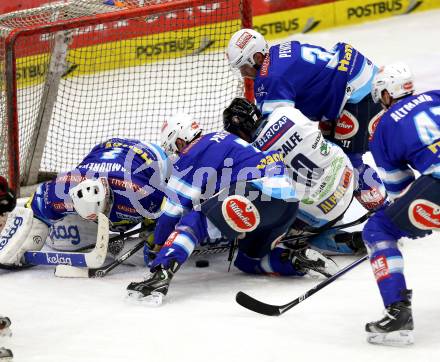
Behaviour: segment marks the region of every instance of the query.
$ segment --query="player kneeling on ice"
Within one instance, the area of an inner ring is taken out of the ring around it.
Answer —
[[[72,214],[79,214],[82,218],[77,225],[62,224],[66,231],[75,228],[75,238],[69,238],[56,232],[51,234],[49,245],[56,249],[69,250],[92,244],[96,241],[96,236],[90,236],[91,240],[84,240],[90,228],[80,224],[97,220],[97,216],[100,212],[109,218],[111,231],[125,231],[141,223],[157,218],[160,214],[160,207],[164,197],[165,180],[168,170],[168,158],[159,146],[134,140],[114,138],[95,146],[74,170],[60,174],[54,180],[41,184],[25,207],[17,207],[10,213],[5,227],[0,234],[0,264],[17,265],[23,263],[40,264],[40,261],[28,260],[33,256],[24,252],[41,250],[49,234],[49,228]],[[48,265],[69,264],[67,260],[57,258],[49,258],[43,263]],[[123,246],[119,243],[115,245],[109,245],[109,251],[116,255],[120,253]],[[80,230],[86,230],[86,234],[81,234]]]
[[[324,139],[316,123],[309,120],[296,108],[289,106],[278,107],[267,117],[263,117],[257,106],[243,98],[235,98],[223,113],[223,121],[225,130],[238,136],[263,151],[280,151],[294,183],[295,190],[299,201],[297,217],[292,227],[299,232],[303,230],[312,231],[331,226],[341,219],[352,201],[355,179],[351,162],[340,147]],[[365,248],[360,232],[349,233],[342,231],[325,231],[318,236],[310,238],[308,242],[313,248],[330,255],[344,254],[365,253]]]
[[[363,236],[366,243],[373,271],[386,309],[384,318],[378,321],[367,323],[368,342],[379,344],[400,345],[413,343],[413,322],[411,306],[412,291],[407,289],[403,269],[403,258],[396,242],[402,237],[416,238],[425,236],[440,228],[440,90],[427,92],[417,95],[413,94],[413,77],[408,67],[401,62],[383,67],[373,79],[372,95],[374,100],[381,103],[386,112],[377,124],[370,143],[370,148],[383,180],[389,194],[395,201],[372,216],[364,227]],[[422,175],[416,179],[412,169],[416,170]]]
[[[151,274],[145,281],[132,283],[127,287],[129,296],[160,304],[167,291],[172,277],[197,246],[207,238],[216,239],[222,236],[238,242],[238,254],[235,260],[235,266],[245,272],[258,274],[269,273],[302,276],[312,269],[328,276],[337,270],[335,264],[316,251],[309,249],[293,250],[276,245],[294,221],[298,206],[291,180],[286,173],[285,166],[278,152],[262,152],[236,136],[225,132],[218,132],[202,135],[202,131],[198,124],[191,116],[184,114],[176,114],[163,124],[161,135],[162,143],[165,149],[178,154],[172,174],[167,185],[169,194],[155,230],[155,243],[162,248],[151,264]]]

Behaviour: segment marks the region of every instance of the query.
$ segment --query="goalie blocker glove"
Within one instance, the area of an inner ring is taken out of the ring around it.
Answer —
[[[179,263],[173,260],[167,270],[162,265],[158,265],[151,275],[145,280],[141,282],[133,282],[128,285],[127,290],[128,297],[152,305],[161,305],[164,297],[168,292],[169,285],[174,275],[180,267]]]

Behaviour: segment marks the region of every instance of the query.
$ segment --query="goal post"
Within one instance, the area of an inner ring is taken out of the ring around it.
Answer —
[[[0,67],[1,71],[0,120],[0,174],[6,175],[12,188],[17,191],[23,186],[38,183],[42,174],[53,174],[74,168],[94,145],[111,137],[123,137],[158,142],[161,122],[175,111],[186,111],[199,120],[207,132],[220,129],[222,109],[237,95],[250,94],[251,84],[243,85],[230,70],[225,55],[225,49],[231,35],[241,27],[252,27],[251,0],[66,0],[0,16]]]

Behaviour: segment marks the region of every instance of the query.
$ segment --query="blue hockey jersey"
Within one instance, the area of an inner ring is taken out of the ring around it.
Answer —
[[[161,148],[154,144],[128,139],[113,138],[95,146],[76,168],[68,172],[59,174],[55,180],[41,184],[28,204],[33,210],[35,216],[50,225],[70,213],[74,212],[73,205],[68,193],[71,188],[86,178],[106,177],[113,192],[114,201],[109,216],[114,231],[123,231],[132,227],[146,218],[157,218],[160,214],[160,208],[164,198],[165,180],[170,169],[167,156]]]
[[[406,97],[395,104],[383,115],[374,132],[370,144],[370,148],[382,179],[388,192],[391,197],[397,197],[415,178],[413,169],[425,175],[431,175],[440,179],[440,90],[435,90],[417,95]]]
[[[357,103],[370,93],[371,81],[377,69],[370,61],[350,45],[345,43],[337,43],[330,52],[321,47],[308,44],[302,44],[296,41],[289,41],[271,47],[269,53],[266,57],[254,82],[254,91],[257,104],[264,115],[269,114],[276,108],[280,106],[293,105],[309,118],[316,121],[338,119],[346,103]]]
[[[175,163],[172,174],[167,185],[168,189],[167,198],[163,208],[163,213],[159,219],[155,232],[155,242],[160,245],[164,243],[173,230],[176,224],[184,214],[221,190],[240,181],[251,181],[254,186],[270,197],[286,199],[295,199],[295,193],[280,153],[275,151],[263,152],[234,135],[224,132],[208,133],[198,138],[183,149]]]

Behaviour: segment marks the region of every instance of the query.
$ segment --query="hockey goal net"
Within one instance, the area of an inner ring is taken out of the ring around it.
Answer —
[[[6,175],[12,187],[18,191],[20,185],[36,184],[43,174],[52,174],[74,168],[94,145],[110,137],[123,137],[158,142],[161,122],[176,110],[188,112],[201,122],[207,132],[220,128],[222,110],[234,96],[243,93],[243,87],[229,69],[224,51],[230,36],[241,27],[251,27],[250,0],[119,0],[66,0],[0,16],[0,59],[1,79],[0,134],[0,174]]]

